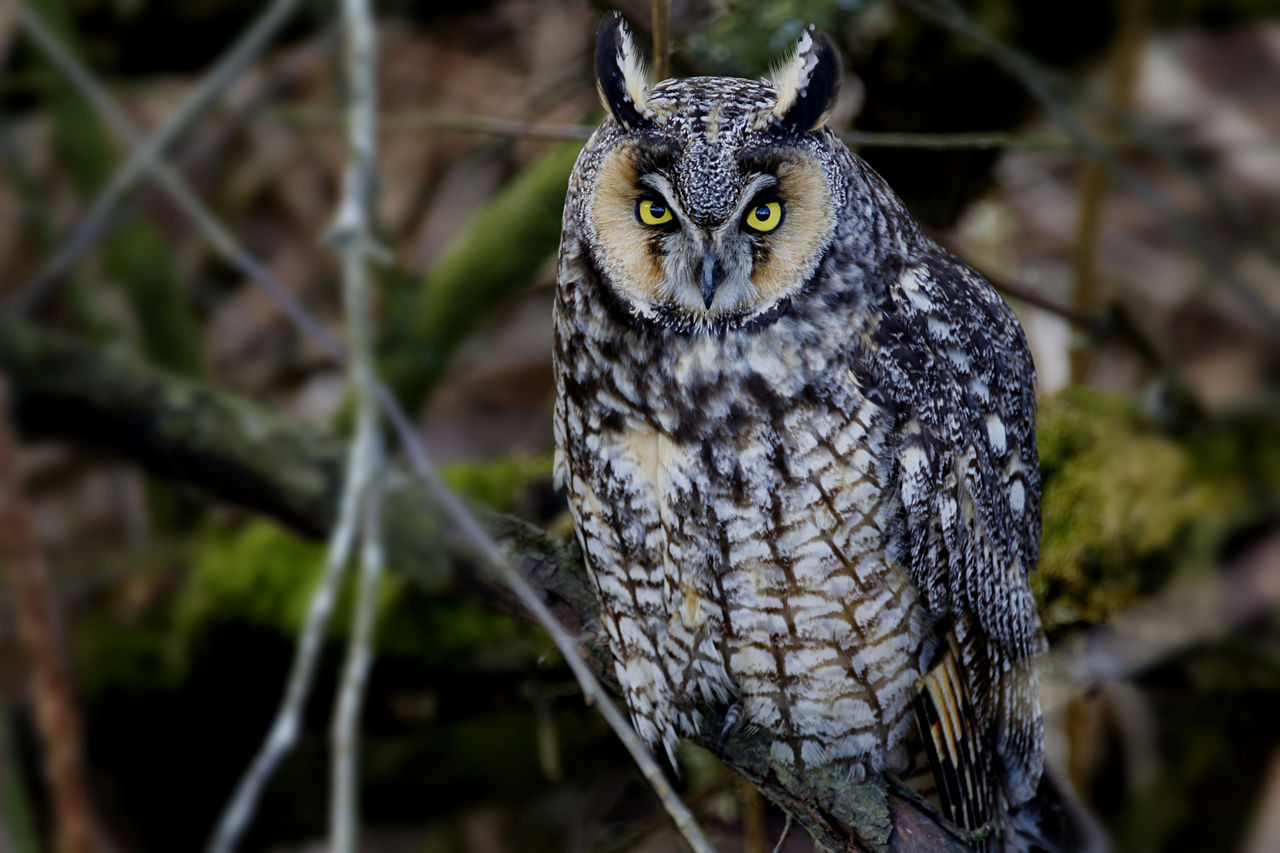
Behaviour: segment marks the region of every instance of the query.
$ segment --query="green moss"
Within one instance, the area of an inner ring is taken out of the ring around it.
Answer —
[[[174,564],[183,561],[182,548],[158,540],[148,549],[118,554],[100,554],[95,559],[105,576],[120,576],[121,580],[101,589],[86,605],[77,608],[70,634],[78,688],[89,698],[111,691],[146,693],[175,689],[181,682],[182,670],[179,652],[172,642],[172,622],[168,606],[173,588]]]
[[[1234,457],[1208,466],[1196,454],[1201,445],[1222,454],[1221,444],[1181,442],[1159,432],[1129,400],[1093,389],[1073,388],[1045,401],[1041,407],[1038,437],[1044,481],[1042,550],[1039,570],[1033,577],[1033,587],[1042,602],[1042,616],[1050,632],[1082,623],[1096,624],[1158,586],[1175,573],[1208,570],[1231,523],[1241,513],[1247,495]]]
[[[427,276],[421,281],[392,276],[384,282],[387,301],[385,332],[380,349],[384,376],[408,409],[415,409],[441,375],[452,352],[474,326],[502,300],[530,280],[558,245],[568,178],[582,144],[575,142],[553,149],[514,178],[493,197],[445,252]]]
[[[206,535],[195,557],[176,611],[177,628],[181,637],[190,638],[202,632],[210,622],[231,618],[260,627],[268,627],[290,635],[295,634],[302,624],[311,594],[323,568],[324,545],[299,539],[274,524],[263,521],[252,521],[231,532],[216,531]]]
[[[516,456],[492,461],[455,463],[444,467],[441,471],[442,478],[454,491],[500,512],[510,512],[515,508],[519,500],[536,481],[550,479],[552,470],[552,454],[542,454],[535,456]]]
[[[531,667],[547,644],[528,623],[491,611],[478,602],[454,599],[425,599],[407,591],[386,614],[379,627],[377,643],[379,654],[412,658],[428,668],[477,668],[506,671]]]
[[[78,686],[87,696],[94,697],[110,691],[145,693],[175,689],[181,684],[184,670],[178,650],[170,641],[169,623],[165,614],[149,610],[138,612],[127,603],[127,595],[114,597],[78,614],[73,634]]]
[[[270,522],[254,520],[229,531],[211,528],[200,538],[187,578],[174,607],[175,647],[189,650],[219,622],[241,622],[292,637],[299,633],[325,560],[325,543],[307,541]],[[392,571],[385,575],[381,587],[378,645],[381,653],[419,657],[429,664],[472,653],[498,665],[506,658],[518,659],[529,656],[530,641],[535,635],[522,624],[466,601],[427,599],[403,579],[409,572]],[[550,475],[551,459],[546,455],[450,465],[441,474],[449,485],[463,495],[500,510],[511,509],[532,483]],[[345,639],[352,597],[350,577],[330,622],[330,639]]]

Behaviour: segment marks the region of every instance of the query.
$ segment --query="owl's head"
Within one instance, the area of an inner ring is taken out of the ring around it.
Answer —
[[[734,325],[783,310],[807,282],[830,245],[842,200],[836,189],[844,147],[823,125],[836,97],[840,76],[840,57],[828,37],[812,29],[802,35],[793,56],[766,81],[704,77],[672,79],[650,86],[638,51],[621,17],[608,17],[599,31],[595,58],[598,90],[609,113],[578,165],[590,194],[583,213],[596,266],[608,287],[640,315],[668,325],[697,329]]]

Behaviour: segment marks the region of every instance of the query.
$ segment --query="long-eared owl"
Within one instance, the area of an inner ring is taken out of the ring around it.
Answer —
[[[792,58],[767,81],[704,77],[649,82],[621,18],[603,23],[596,48],[596,81],[608,115],[586,145],[572,173],[564,215],[555,310],[557,480],[566,488],[622,687],[639,735],[671,753],[680,736],[698,732],[710,708],[770,735],[771,758],[796,770],[840,762],[855,776],[873,771],[930,776],[945,812],[961,826],[993,828],[999,846],[1017,849],[1015,818],[1041,787],[1043,740],[1034,658],[1044,644],[1027,578],[1038,558],[1040,484],[1034,434],[1034,367],[1013,312],[982,277],[927,238],[886,184],[824,125],[841,79],[839,55],[825,34],[805,32]]]

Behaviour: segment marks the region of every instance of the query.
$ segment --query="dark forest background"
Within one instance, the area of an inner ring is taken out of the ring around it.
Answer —
[[[1280,850],[1280,6],[1273,0],[902,0],[672,0],[669,11],[670,74],[761,75],[812,21],[841,46],[847,78],[831,123],[895,188],[938,241],[990,276],[1022,318],[1038,364],[1045,531],[1035,588],[1053,650],[1045,665],[1050,755],[1101,818],[1118,851]],[[148,177],[138,181],[93,229],[82,224],[139,143],[114,130],[32,34],[24,16],[37,13],[128,119],[145,133],[166,121],[267,4],[235,0],[0,0],[0,360],[12,433],[0,446],[0,853],[55,849],[56,823],[48,737],[35,722],[36,661],[59,651],[23,642],[23,565],[47,563],[82,741],[87,810],[117,850],[198,850],[270,721],[323,558],[338,437],[353,427],[344,369]],[[566,503],[551,486],[551,299],[565,181],[584,136],[599,118],[590,54],[600,16],[618,7],[650,45],[650,3],[518,0],[422,3],[377,3],[380,117],[376,235],[387,256],[376,268],[377,358],[382,373],[451,486],[472,500],[569,537]],[[374,851],[662,851],[680,844],[649,789],[546,637],[461,571],[435,572],[432,553],[395,550],[378,601],[380,622],[362,732],[363,849]],[[268,271],[330,335],[344,336],[339,260],[324,238],[338,203],[344,159],[339,18],[333,3],[308,0],[164,153],[249,258]],[[350,589],[329,632],[300,742],[269,786],[243,850],[323,850],[331,698],[347,633]],[[686,747],[678,787],[720,850],[771,851],[784,818],[704,749]],[[231,426],[204,423],[207,455],[168,446],[171,423],[214,389],[233,398]],[[246,446],[262,476],[228,483],[224,443],[259,417],[289,438]],[[181,379],[182,394],[149,411],[142,376]],[[800,831],[782,849],[813,849]]]

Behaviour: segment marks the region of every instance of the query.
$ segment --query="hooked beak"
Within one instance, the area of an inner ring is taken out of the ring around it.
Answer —
[[[710,309],[714,299],[716,291],[723,281],[725,272],[724,268],[710,244],[704,249],[701,266],[699,281],[699,287],[706,308]]]

